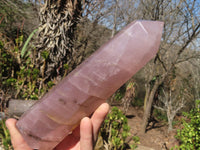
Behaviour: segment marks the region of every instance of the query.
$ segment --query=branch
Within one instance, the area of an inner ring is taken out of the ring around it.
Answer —
[[[175,110],[173,111],[177,112],[182,108],[183,108],[186,102],[186,100],[185,102],[183,97],[180,103],[176,103],[175,108]]]
[[[188,41],[186,41],[185,45],[178,51],[177,56],[180,56],[181,54],[189,44],[200,32],[200,29],[198,32],[198,30],[200,27],[200,22],[194,30],[192,34],[189,38]],[[189,32],[189,31],[188,30],[188,32]],[[177,59],[178,59],[178,58],[177,57]]]
[[[166,111],[166,109],[160,107],[155,105],[153,105],[153,107],[162,111]]]
[[[199,55],[195,55],[185,58],[181,60],[180,58],[180,60],[176,62],[176,64],[181,63],[187,61],[191,59],[198,58],[200,58],[200,53]]]
[[[169,74],[170,70],[172,70],[176,63],[179,57],[183,52],[185,49],[190,43],[200,32],[200,30],[198,32],[198,28],[199,30],[200,28],[200,22],[195,29],[190,37],[189,37],[188,41],[186,41],[182,48],[180,48],[176,56],[176,58],[174,62],[172,62],[172,63],[169,69],[168,68],[168,72]]]
[[[160,60],[159,61],[163,67],[166,72],[167,72],[166,66],[165,66],[164,62],[160,59],[159,54],[158,52],[154,60],[154,62],[155,64],[156,60]]]

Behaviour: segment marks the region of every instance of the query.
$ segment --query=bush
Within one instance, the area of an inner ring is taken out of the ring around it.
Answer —
[[[197,102],[196,107],[189,112],[190,113],[184,113],[184,115],[186,118],[182,120],[183,126],[183,128],[182,129],[177,131],[177,135],[176,137],[180,140],[180,144],[179,149],[184,150],[200,150],[200,107],[199,109],[200,100],[195,101]]]
[[[54,85],[54,83],[44,83],[44,79],[41,77],[39,68],[37,68],[35,64],[35,60],[33,59],[33,55],[31,50],[32,48],[27,46],[36,31],[35,29],[28,38],[24,44],[23,42],[24,40],[22,35],[15,39],[15,44],[10,41],[7,41],[7,37],[0,37],[0,71],[1,69],[0,76],[0,88],[1,89],[10,95],[11,98],[20,99],[31,99],[36,100],[40,98],[44,93]],[[7,49],[5,46],[9,44],[7,43],[12,43],[13,47],[8,47],[11,49]]]
[[[2,144],[4,149],[7,150],[11,150],[12,148],[10,135],[8,129],[6,128],[5,121],[4,120],[0,120],[0,127],[1,125],[0,130],[0,143],[1,141],[0,146]]]
[[[168,121],[167,114],[161,110],[157,109],[154,109],[153,111],[154,115],[158,120],[167,122]]]
[[[139,137],[135,136],[132,137],[133,143],[132,145],[128,145],[126,142],[127,137],[131,136],[130,131],[130,127],[128,126],[128,122],[126,116],[122,113],[123,112],[116,107],[113,107],[111,113],[110,112],[105,120],[100,133],[103,140],[104,147],[107,149],[112,150],[122,150],[127,148],[128,147],[132,147],[132,149],[134,149],[136,148],[138,143],[139,143]]]

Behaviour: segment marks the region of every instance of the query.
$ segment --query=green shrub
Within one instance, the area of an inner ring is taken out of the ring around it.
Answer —
[[[45,92],[55,84],[51,83],[51,84],[44,83],[44,81],[40,74],[40,69],[36,68],[35,61],[32,57],[33,55],[30,46],[28,46],[30,39],[36,31],[37,30],[34,30],[27,40],[25,44],[23,43],[24,39],[23,35],[21,35],[17,38],[15,40],[14,47],[8,47],[11,49],[6,49],[4,45],[8,45],[8,43],[12,43],[10,40],[10,42],[3,39],[4,38],[0,39],[0,80],[0,88],[10,95],[10,97],[17,99],[31,99],[36,100],[40,98]],[[44,52],[43,57],[47,58],[48,54]]]
[[[119,101],[117,102],[121,101],[125,94],[125,91],[122,89],[118,89],[115,94],[114,96],[114,100]]]
[[[188,113],[184,113],[184,115],[186,118],[182,120],[183,128],[177,131],[177,135],[176,137],[180,140],[180,144],[179,149],[184,150],[200,150],[200,107],[199,109],[200,100],[199,100],[195,102],[197,102],[197,106]]]
[[[5,124],[5,121],[3,120],[0,121],[0,127],[1,125],[0,130],[0,139],[2,143],[4,149],[7,150],[11,150],[12,148],[10,135],[8,130]]]
[[[155,117],[159,120],[161,120],[167,122],[168,118],[167,119],[167,114],[164,112],[158,109],[154,109],[154,113],[153,111]]]
[[[140,107],[144,106],[144,101],[141,99],[137,97],[135,97],[131,104],[132,104],[133,107]]]
[[[4,45],[2,41],[0,39],[0,79],[1,83],[3,82],[2,78],[7,79],[12,77],[13,75],[14,66],[15,68],[16,66],[12,64],[15,64],[14,60],[13,62],[13,57],[9,53],[4,47]]]
[[[120,111],[117,107],[113,107],[111,112],[110,112],[105,120],[100,133],[103,139],[104,146],[111,150],[122,150],[126,148],[128,144],[126,142],[127,137],[131,136],[130,131],[130,126],[129,128],[127,119],[121,110]],[[139,138],[135,136],[133,138],[133,142],[134,142],[132,146],[134,149],[136,148],[139,141]]]
[[[140,138],[137,136],[133,136],[132,138],[133,142],[130,147],[131,147],[132,150],[137,148],[139,146],[137,146],[140,142]]]

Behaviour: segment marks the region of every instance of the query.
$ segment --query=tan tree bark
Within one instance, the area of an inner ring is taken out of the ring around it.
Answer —
[[[76,29],[77,24],[81,16],[82,12],[82,4],[81,0],[46,0],[43,6],[40,11],[40,19],[41,23],[38,30],[38,39],[36,45],[37,60],[36,63],[38,68],[40,68],[41,74],[46,79],[52,79],[56,77],[62,77],[65,69],[64,64],[68,65],[72,70],[76,63],[77,53],[74,48],[74,44],[73,42],[75,34],[74,33]]]

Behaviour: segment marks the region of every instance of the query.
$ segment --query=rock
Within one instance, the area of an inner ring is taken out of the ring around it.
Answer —
[[[12,99],[10,100],[9,101],[8,110],[8,114],[10,117],[17,116],[19,117],[32,106],[38,101],[36,100],[22,100]]]

